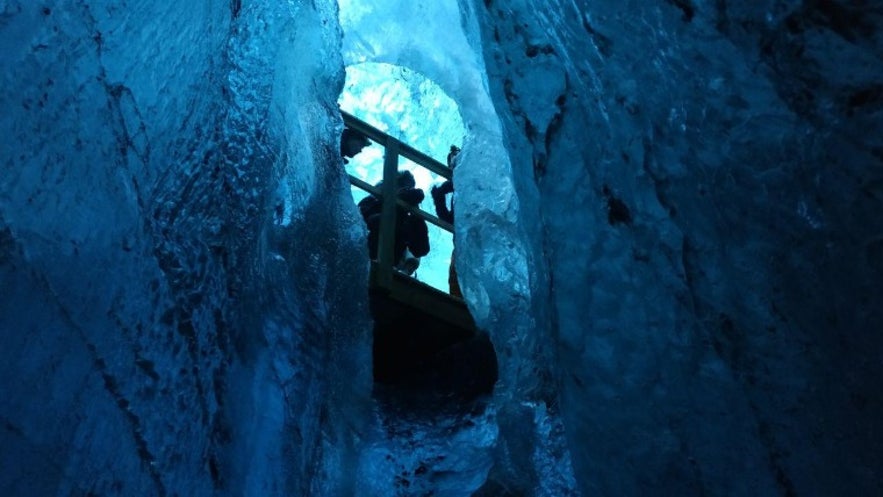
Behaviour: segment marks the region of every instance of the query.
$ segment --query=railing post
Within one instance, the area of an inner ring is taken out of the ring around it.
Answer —
[[[397,188],[396,179],[398,167],[399,143],[395,138],[387,136],[384,151],[383,181],[382,192],[382,210],[378,245],[378,282],[381,287],[388,288],[392,285],[392,275],[393,267],[397,261],[393,261],[394,253],[394,244],[396,220],[396,208]]]

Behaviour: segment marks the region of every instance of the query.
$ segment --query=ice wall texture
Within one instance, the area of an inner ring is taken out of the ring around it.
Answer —
[[[521,495],[569,496],[574,484],[561,427],[552,372],[554,360],[552,336],[537,331],[548,329],[549,315],[542,290],[547,287],[544,266],[532,259],[544,256],[538,192],[530,176],[514,174],[503,139],[503,131],[489,91],[477,13],[486,7],[453,0],[418,2],[403,0],[340,1],[343,34],[343,56],[346,63],[383,62],[418,71],[436,83],[456,102],[468,133],[453,177],[457,186],[455,231],[456,261],[460,282],[478,328],[491,336],[498,358],[499,380],[493,397],[494,415],[482,417],[487,432],[500,433],[494,440],[493,464],[487,481],[476,495],[497,496],[506,491]],[[428,465],[421,479],[439,481],[439,493],[452,473],[444,465]],[[465,489],[484,464],[474,464],[460,475]],[[523,186],[516,196],[515,182]]]
[[[336,139],[340,124],[335,101],[343,81],[335,3],[231,1],[161,2],[35,2],[11,0],[0,5],[2,173],[0,177],[0,372],[4,389],[0,405],[0,494],[12,496],[57,495],[346,495],[354,457],[353,438],[370,382],[369,323],[365,302],[363,239],[339,161]]]
[[[883,197],[883,71],[883,11],[869,2],[704,2],[538,1],[485,1],[477,6],[492,95],[503,125],[519,198],[530,199],[538,188],[544,242],[532,260],[547,267],[551,334],[557,341],[561,405],[577,478],[585,495],[867,495],[883,492],[883,443],[879,437],[883,408],[881,396],[883,221],[879,214]]]

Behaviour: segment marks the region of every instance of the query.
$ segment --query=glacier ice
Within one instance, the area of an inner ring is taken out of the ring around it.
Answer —
[[[191,3],[1,1],[0,130],[0,374],[3,378],[0,493],[7,495],[408,495],[434,491],[438,495],[876,495],[883,490],[880,393],[883,254],[882,36],[883,12],[869,2],[512,1],[199,0]],[[433,80],[456,103],[466,132],[457,180],[457,263],[470,309],[498,352],[501,378],[485,412],[418,417],[372,400],[365,236],[337,152],[338,104],[347,68],[375,63],[405,68]],[[440,455],[451,456],[432,468],[422,463]]]
[[[880,293],[868,271],[875,257],[866,250],[881,231],[865,182],[880,175],[879,133],[867,134],[861,128],[880,130],[879,90],[880,13],[842,2],[812,3],[778,2],[771,18],[760,4],[669,2],[657,5],[613,2],[527,2],[490,2],[481,21],[491,93],[508,137],[515,137],[507,148],[517,175],[535,178],[544,242],[531,259],[549,275],[544,306],[556,344],[560,402],[575,472],[584,495],[720,494],[733,495],[818,495],[878,492],[881,445],[862,435],[875,431],[881,405],[870,400],[879,375],[871,364],[879,364]],[[519,200],[535,196],[534,185],[515,185]],[[614,206],[626,206],[629,216],[614,216]],[[521,90],[532,85],[559,92]],[[536,109],[559,109],[557,117]]]
[[[337,31],[316,26],[336,26],[336,5],[206,1],[186,4],[10,1],[2,3],[3,83],[3,171],[0,183],[0,230],[3,234],[0,327],[3,339],[3,473],[0,486],[4,495],[208,495],[221,490],[238,495],[348,493],[352,448],[370,389],[369,321],[363,286],[367,264],[361,256],[363,231],[351,229],[357,218],[331,137],[341,129],[335,102],[344,78]],[[286,224],[273,223],[279,201],[290,216]],[[309,61],[295,55],[307,46],[316,51]],[[321,231],[303,232],[306,225],[322,226]]]

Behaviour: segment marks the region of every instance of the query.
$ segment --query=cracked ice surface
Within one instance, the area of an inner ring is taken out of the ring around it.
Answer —
[[[461,430],[480,447],[450,491],[469,492],[487,470],[479,495],[569,495],[577,484],[585,495],[873,495],[881,493],[880,397],[883,248],[881,218],[881,12],[870,2],[580,1],[342,2],[341,30],[330,2],[196,1],[183,6],[144,1],[0,1],[2,169],[0,173],[0,373],[4,383],[0,486],[7,495],[345,495],[354,493],[371,455],[357,446],[388,452],[412,475],[421,467],[407,454],[409,437],[378,439],[368,406],[370,325],[364,303],[364,234],[336,156],[336,105],[345,63],[378,62],[406,66],[438,82],[460,107],[468,134],[458,172],[458,264],[471,309],[498,349],[501,379],[493,400],[494,418],[476,417],[477,430]],[[426,455],[444,444],[425,426]],[[397,483],[381,468],[380,489]]]
[[[549,325],[527,330],[526,342],[554,334],[560,405],[577,479],[585,495],[795,495],[862,494],[880,492],[881,444],[868,436],[878,430],[882,404],[873,400],[880,375],[880,270],[881,128],[881,11],[847,2],[667,2],[657,3],[519,1],[489,3],[480,18],[491,93],[506,131],[516,194],[523,209],[540,209],[542,243],[527,244],[535,272],[549,275],[549,287],[532,297],[540,303],[534,316],[550,315]]]
[[[0,414],[4,425],[1,484],[3,495],[214,495],[220,489],[239,495],[347,493],[347,466],[370,382],[369,320],[362,296],[364,284],[363,231],[353,229],[357,219],[336,154],[339,122],[334,101],[343,79],[338,32],[316,27],[337,25],[334,6],[204,1],[178,5],[160,2],[12,2],[0,3],[0,44],[3,48],[0,130],[4,160],[0,177],[0,329],[3,339],[0,372],[6,380]],[[305,61],[292,55],[308,45],[317,57]],[[289,215],[285,224],[275,222],[277,204]],[[326,229],[305,233],[306,218]]]

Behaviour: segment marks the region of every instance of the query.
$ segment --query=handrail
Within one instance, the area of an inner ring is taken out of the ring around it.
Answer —
[[[383,146],[385,153],[390,140],[394,140],[398,146],[398,154],[403,156],[439,175],[447,179],[452,179],[452,170],[424,153],[400,141],[353,115],[341,110],[341,114],[345,125],[368,136],[371,140]],[[419,208],[407,204],[397,198],[397,204],[402,207],[421,217],[425,220],[453,234],[453,225]],[[347,174],[351,184],[378,197],[383,198],[383,193],[377,188],[351,174]]]
[[[447,179],[452,179],[452,169],[422,152],[400,141],[398,154]],[[364,134],[374,141],[382,145],[389,139],[396,139],[358,118],[344,111],[340,111],[345,125],[358,131]]]
[[[449,232],[453,232],[453,225],[421,209],[406,203],[400,199],[397,199],[397,205],[421,217],[425,220]],[[350,174],[349,177],[351,184],[378,197],[382,197],[382,193],[380,189]]]
[[[382,199],[382,209],[378,245],[377,284],[391,291],[393,280],[393,267],[397,261],[393,261],[393,246],[396,211],[396,204],[449,232],[453,232],[453,225],[434,216],[416,206],[409,205],[397,198],[395,184],[398,167],[398,159],[400,155],[449,180],[452,179],[452,170],[424,153],[404,143],[346,112],[341,110],[341,115],[346,126],[360,132],[384,148],[383,181],[382,187],[378,188],[350,174],[348,176],[351,184]]]

